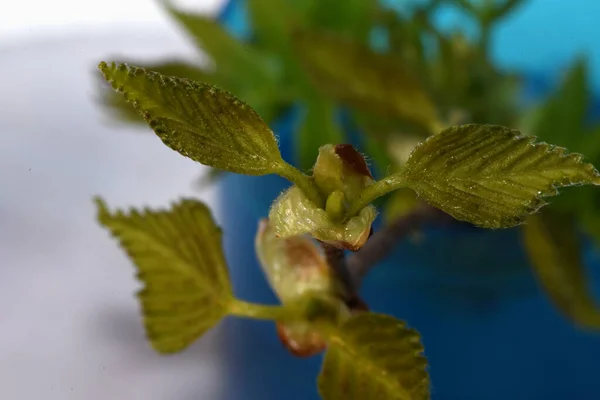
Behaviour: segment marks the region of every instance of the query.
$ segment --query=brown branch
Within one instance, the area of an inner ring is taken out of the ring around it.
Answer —
[[[353,283],[352,277],[346,265],[346,260],[344,250],[324,242],[320,242],[325,254],[327,262],[340,282],[341,282],[344,287],[345,300],[347,301],[353,298],[356,294],[356,288]]]
[[[421,204],[411,212],[404,215],[375,233],[370,238],[362,248],[347,259],[345,263],[345,268],[350,278],[351,286],[356,291],[359,287],[364,277],[370,270],[374,266],[388,255],[400,241],[429,223],[444,224],[454,220],[453,218],[439,210],[426,204]]]

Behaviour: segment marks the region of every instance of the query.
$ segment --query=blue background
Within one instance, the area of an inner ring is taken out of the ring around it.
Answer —
[[[524,257],[519,230],[488,231],[465,227],[460,229],[427,231],[425,239],[417,246],[404,242],[387,261],[371,272],[361,293],[373,310],[392,314],[406,321],[421,332],[430,364],[433,398],[440,400],[463,399],[566,399],[600,399],[600,380],[597,375],[600,364],[600,336],[581,332],[559,315],[539,289]],[[542,96],[554,85],[562,70],[579,54],[584,53],[590,58],[594,85],[597,89],[600,81],[600,47],[595,43],[600,36],[597,19],[600,14],[600,2],[580,0],[560,1],[534,0],[517,10],[498,30],[493,39],[494,57],[501,65],[525,71],[528,77],[527,95]],[[229,319],[225,331],[230,343],[227,353],[231,385],[226,399],[317,399],[315,382],[321,358],[295,359],[278,343],[273,324]],[[260,272],[254,256],[253,241],[258,218],[266,216],[270,203],[288,184],[278,177],[251,177],[228,175],[221,184],[221,192],[226,250],[237,295],[246,300],[272,303],[276,301]],[[225,8],[221,18],[237,34],[244,35],[250,31],[237,0]],[[272,126],[280,138],[283,157],[292,162],[291,135],[294,115]],[[597,293],[600,286],[599,255],[588,247],[585,256]],[[464,16],[449,10],[438,15],[438,23],[448,28],[465,22]]]

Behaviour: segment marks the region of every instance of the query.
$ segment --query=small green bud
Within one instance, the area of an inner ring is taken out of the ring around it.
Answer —
[[[332,193],[328,196],[326,203],[326,212],[332,221],[341,221],[345,214],[346,209],[344,192],[337,190]]]

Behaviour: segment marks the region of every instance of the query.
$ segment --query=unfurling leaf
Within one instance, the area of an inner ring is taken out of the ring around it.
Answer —
[[[367,186],[373,183],[373,178],[364,157],[349,144],[338,144],[336,145],[328,144],[319,148],[319,154],[313,169],[313,176],[316,184],[323,193],[328,196],[336,191],[342,191],[346,199],[351,199]]]
[[[144,288],[137,294],[141,303],[147,336],[156,350],[161,353],[169,353],[181,351],[201,336],[227,314],[233,296],[227,269],[221,246],[221,231],[215,224],[206,205],[196,200],[184,199],[174,205],[171,210],[152,211],[147,209],[142,212],[134,210],[128,213],[120,211],[111,213],[102,200],[97,199],[99,221],[116,237],[135,265]]]
[[[436,108],[425,90],[416,78],[405,69],[402,63],[391,55],[376,53],[367,46],[329,33],[316,33],[304,31],[294,35],[295,47],[301,63],[318,88],[336,100],[361,110],[394,117],[405,119],[430,131],[436,131],[440,124]]]
[[[567,215],[546,212],[542,214],[529,217],[523,226],[524,240],[528,254],[539,282],[552,301],[568,318],[581,327],[585,328],[600,329],[600,309],[591,292],[586,278],[577,231],[573,219]]]
[[[232,172],[251,175],[260,175],[277,173],[286,165],[282,159],[273,133],[256,112],[246,104],[229,93],[210,85],[180,78],[164,76],[160,74],[124,64],[107,64],[103,62],[98,66],[107,81],[142,115],[149,125],[167,146],[183,155],[203,164]]]
[[[255,248],[263,271],[270,285],[281,301],[285,304],[292,303],[304,297],[313,296],[325,296],[340,299],[344,297],[342,285],[337,281],[322,252],[310,238],[305,236],[294,236],[283,239],[276,236],[272,227],[267,220],[261,220],[255,241]],[[325,338],[311,326],[309,321],[296,321],[294,322],[277,322],[277,332],[282,342],[291,353],[300,357],[307,357],[319,353],[325,349],[326,343]]]
[[[543,197],[556,195],[559,187],[586,184],[600,184],[600,175],[592,165],[583,162],[583,156],[576,154],[568,154],[566,149],[543,143],[535,143],[535,137],[521,136],[518,131],[500,126],[471,124],[449,128],[427,139],[415,148],[403,171],[384,179],[384,184],[410,187],[429,203],[458,219],[486,228],[505,228],[520,224],[525,217],[535,212],[545,204]]]
[[[259,222],[259,227],[255,241],[255,249],[264,273],[270,284],[280,300],[285,303],[293,301],[309,292],[325,293],[341,297],[341,290],[343,289],[335,279],[322,252],[308,236],[293,236],[286,238],[281,238],[276,235],[273,227],[268,220],[264,219]]]
[[[325,210],[314,205],[299,188],[293,186],[277,198],[271,207],[269,214],[269,219],[273,225],[276,235],[282,238],[286,238],[297,235],[308,234],[321,241],[331,244],[336,247],[355,251],[362,247],[368,238],[372,224],[377,214],[376,210],[373,206],[369,205],[360,210],[357,215],[350,218],[345,222],[338,222],[331,219]]]
[[[318,381],[319,392],[324,400],[353,399],[404,400],[429,400],[429,379],[426,359],[422,354],[424,350],[417,332],[406,327],[405,323],[389,316],[370,313],[364,313],[352,317],[330,335],[328,347]]]

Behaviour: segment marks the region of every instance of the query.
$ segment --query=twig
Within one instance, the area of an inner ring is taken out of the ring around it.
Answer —
[[[351,282],[351,286],[356,291],[359,287],[364,277],[377,263],[385,258],[394,248],[400,241],[413,232],[429,223],[447,223],[454,220],[450,216],[437,209],[423,203],[410,213],[406,214],[390,224],[375,233],[360,250],[348,258],[345,263],[345,269],[349,276]]]
[[[336,276],[343,285],[346,298],[345,299],[347,302],[356,296],[356,288],[353,283],[352,277],[346,265],[344,250],[324,242],[320,242],[329,265],[336,275]]]

